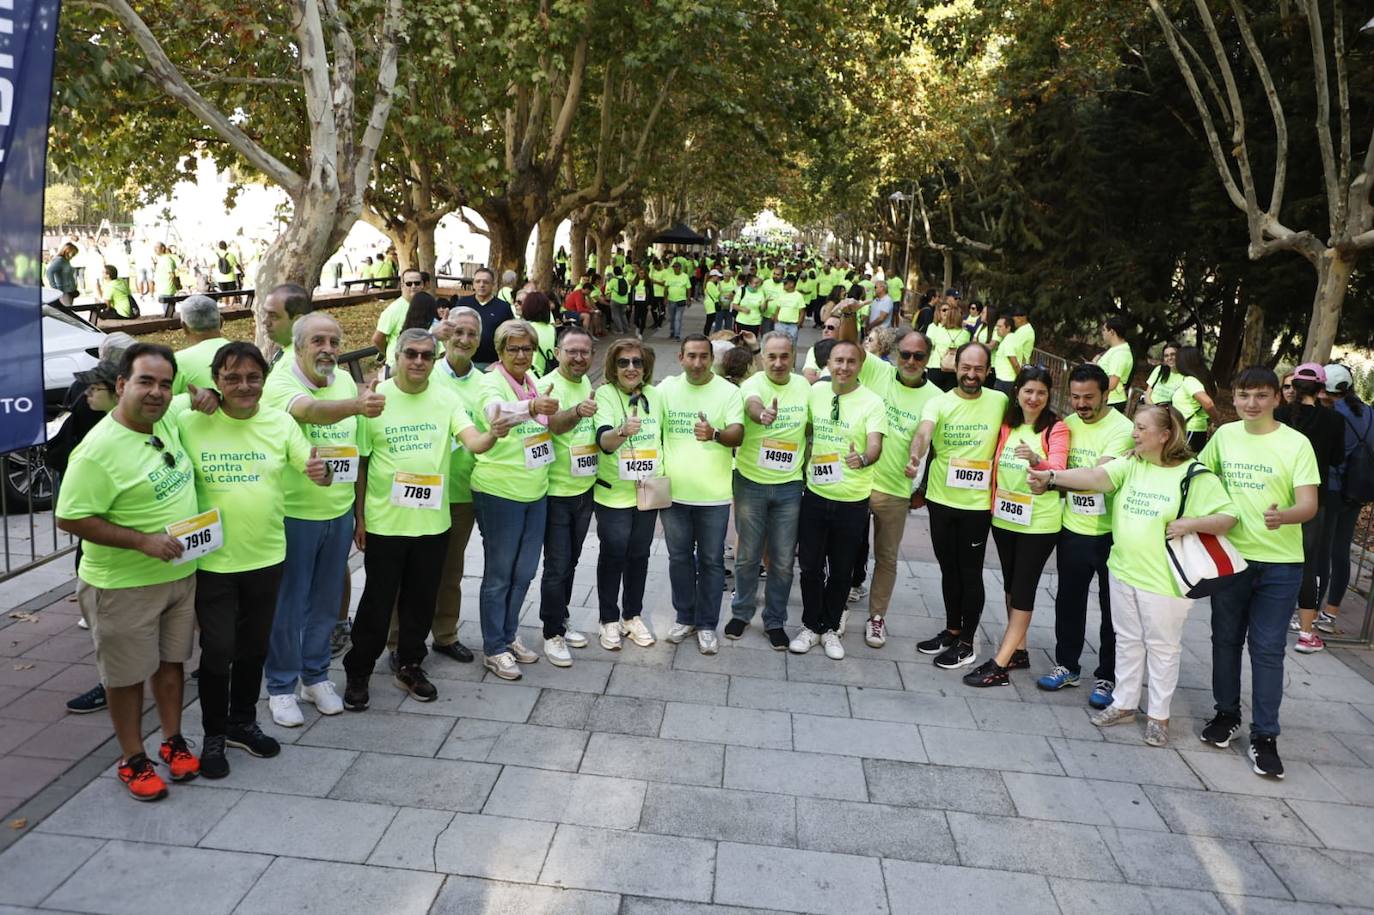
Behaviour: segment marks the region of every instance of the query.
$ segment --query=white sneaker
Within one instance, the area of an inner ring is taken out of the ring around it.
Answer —
[[[517,663],[524,664],[532,664],[537,662],[539,658],[537,654],[523,645],[521,641],[517,638],[511,644],[509,648],[509,652]]]
[[[696,634],[700,653],[706,655],[715,655],[718,651],[718,641],[716,633],[712,630],[699,630]]]
[[[484,659],[484,666],[499,678],[512,681],[521,679],[522,675],[518,668],[515,658],[510,652],[502,652],[494,656],[489,656]]]
[[[332,682],[325,680],[317,684],[302,687],[301,698],[315,705],[320,714],[328,716],[341,714],[343,710],[343,704]]]
[[[694,625],[675,623],[670,629],[666,637],[668,641],[674,644],[680,643],[697,630]]]
[[[567,626],[562,637],[568,646],[572,648],[584,648],[588,646],[589,642],[588,637],[584,634]]]
[[[864,585],[851,587],[847,601],[849,603],[858,603],[868,596],[868,590]]]
[[[620,630],[621,634],[628,636],[633,643],[640,647],[650,647],[656,642],[655,637],[639,615],[620,623]]]
[[[849,614],[849,610],[845,608],[842,612],[835,632],[839,638],[843,638],[846,631],[848,618]]]
[[[567,646],[565,636],[556,636],[544,639],[544,655],[553,666],[566,668],[572,666],[572,658]]]
[[[85,630],[89,630],[89,625],[86,621],[84,617],[78,619],[77,624],[78,628]]]
[[[621,649],[621,625],[617,622],[609,622],[600,624],[600,632],[599,641],[604,650],[617,651]]]
[[[291,694],[269,695],[269,706],[273,720],[278,725],[291,728],[301,726],[304,722],[303,716],[298,706],[296,697]]]
[[[884,646],[887,638],[884,617],[869,617],[866,628],[865,641],[868,647],[879,648]]]
[[[845,652],[839,636],[836,632],[831,631],[822,634],[821,640],[826,656],[832,660],[840,660],[844,658]]]
[[[1289,632],[1301,632],[1300,618],[1298,612],[1294,611],[1290,617],[1289,628]]]
[[[789,645],[789,651],[793,653],[802,654],[806,653],[821,641],[820,635],[807,628],[803,627],[792,640]]]

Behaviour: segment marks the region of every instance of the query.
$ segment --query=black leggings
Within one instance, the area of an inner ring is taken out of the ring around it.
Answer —
[[[1036,590],[1043,570],[1058,541],[1059,533],[1033,533],[1007,530],[994,526],[991,530],[999,555],[1004,583],[1004,591],[1010,595],[1011,608],[1028,612],[1033,610]]]
[[[1298,602],[1298,608],[1313,610],[1318,608],[1325,584],[1324,577],[1330,567],[1330,544],[1326,540],[1325,505],[1319,505],[1317,514],[1302,524],[1304,559]]]
[[[246,725],[253,723],[284,564],[280,563],[269,567],[232,573],[219,573],[201,570],[196,573],[196,613],[200,630],[201,660],[199,690],[204,733],[209,736],[224,735],[229,724]]]
[[[985,595],[982,573],[991,515],[990,510],[972,510],[958,509],[927,501],[932,544],[942,573],[942,590],[945,607],[947,630],[959,631],[961,642],[973,644],[981,618]]]

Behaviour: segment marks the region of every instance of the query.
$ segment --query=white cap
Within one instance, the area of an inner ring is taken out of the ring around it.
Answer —
[[[709,272],[708,276],[714,276],[719,277],[723,274],[718,270],[714,269]]]
[[[1331,393],[1335,393],[1348,389],[1353,386],[1353,376],[1348,368],[1339,364],[1333,364],[1325,366],[1326,380],[1326,390]]]

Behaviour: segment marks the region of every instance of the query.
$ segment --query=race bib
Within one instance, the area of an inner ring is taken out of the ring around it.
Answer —
[[[999,489],[995,494],[993,515],[1001,520],[1023,526],[1029,526],[1031,522],[1032,508],[1032,496],[1028,494],[1017,493]]]
[[[598,464],[598,447],[594,444],[587,444],[572,447],[569,452],[570,462],[570,472],[572,477],[587,477],[596,475]]]
[[[831,485],[842,482],[844,478],[844,465],[838,453],[825,454],[812,456],[811,471],[811,481],[813,485]]]
[[[947,475],[946,485],[955,488],[975,490],[989,490],[992,464],[990,460],[981,461],[960,459],[950,459]]]
[[[526,469],[537,469],[552,463],[553,459],[551,434],[546,432],[529,435],[523,439],[523,447]]]
[[[317,446],[316,451],[316,456],[325,462],[326,466],[332,471],[333,475],[331,484],[351,484],[357,481],[359,465],[359,456],[358,449],[354,446]]]
[[[171,561],[173,565],[178,565],[220,549],[224,544],[221,516],[218,507],[167,526],[166,532],[180,541],[183,546],[183,555]]]
[[[656,450],[635,450],[631,456],[620,455],[618,459],[619,479],[626,481],[635,481],[655,476],[657,468],[658,458]]]
[[[783,440],[773,439],[764,439],[761,443],[757,462],[759,467],[763,469],[790,472],[795,469],[799,453],[799,448],[797,444]]]
[[[1069,503],[1070,511],[1075,514],[1090,516],[1102,516],[1107,514],[1105,494],[1101,493],[1075,492],[1068,492],[1067,496]]]
[[[414,509],[437,510],[443,507],[444,495],[444,476],[440,474],[429,475],[397,472],[393,478],[390,501],[395,506]]]
[[[642,302],[646,301],[647,294],[644,290],[640,289],[635,291],[634,296],[634,302]]]

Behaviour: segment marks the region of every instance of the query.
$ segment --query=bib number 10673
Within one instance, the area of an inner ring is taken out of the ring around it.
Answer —
[[[955,488],[975,490],[986,490],[990,488],[991,470],[991,461],[983,460],[966,460],[957,458],[950,461],[945,485]]]

